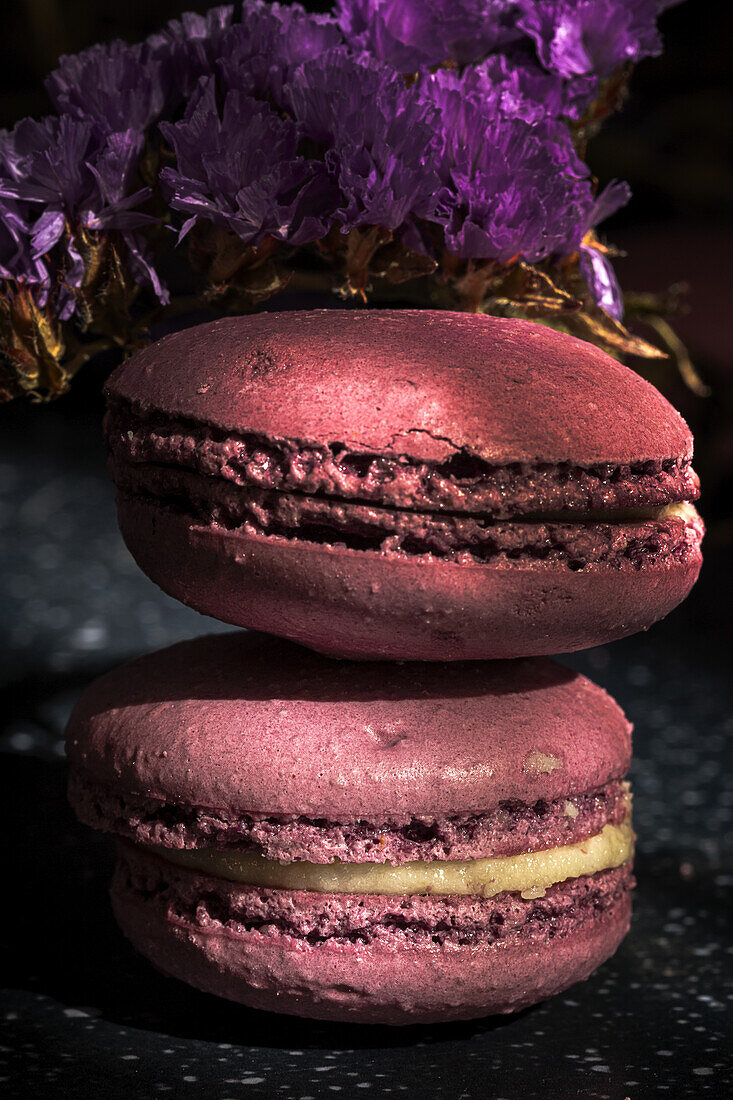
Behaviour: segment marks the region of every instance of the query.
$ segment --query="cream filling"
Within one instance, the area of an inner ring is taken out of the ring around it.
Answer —
[[[236,883],[265,887],[322,893],[400,895],[423,894],[450,895],[476,895],[489,898],[506,891],[517,892],[527,899],[543,896],[548,888],[559,882],[618,867],[633,857],[634,836],[629,817],[620,825],[607,824],[599,834],[571,845],[510,856],[459,861],[415,861],[400,865],[384,863],[343,863],[317,864],[301,861],[287,863],[239,852],[210,849],[178,850],[149,845],[140,846],[175,864]]]

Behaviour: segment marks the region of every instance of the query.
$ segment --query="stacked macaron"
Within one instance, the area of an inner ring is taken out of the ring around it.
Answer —
[[[630,727],[616,704],[597,686],[542,656],[605,642],[647,627],[683,600],[698,575],[702,532],[688,428],[657,390],[592,346],[526,322],[426,311],[321,311],[227,319],[171,336],[131,358],[110,379],[107,437],[123,535],[140,566],[165,590],[204,613],[278,637],[241,633],[198,639],[138,660],[91,685],[76,707],[68,728],[72,802],[81,819],[120,838],[112,904],[130,941],[160,969],[206,990],[256,1007],[324,1018],[404,1024],[522,1009],[586,976],[615,950],[629,926],[633,849],[629,793]]]
[[[332,655],[356,658],[455,660],[543,655],[586,648],[644,629],[676,606],[693,585],[700,567],[701,523],[692,504],[698,494],[689,428],[656,389],[595,347],[532,323],[445,312],[320,311],[230,318],[171,336],[130,359],[110,380],[107,431],[122,534],[142,569],[169,594],[222,621],[278,634]]]

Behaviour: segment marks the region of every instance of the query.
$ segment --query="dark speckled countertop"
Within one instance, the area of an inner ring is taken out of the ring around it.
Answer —
[[[71,706],[86,682],[122,659],[219,626],[164,597],[133,565],[117,532],[99,435],[99,407],[88,395],[45,408],[18,405],[0,412],[0,511],[2,648],[0,730],[4,862],[2,1035],[0,1039],[0,1094],[9,1097],[191,1097],[314,1100],[334,1096],[517,1100],[570,1098],[723,1097],[733,1095],[733,781],[730,646],[731,584],[724,546],[709,538],[704,576],[687,604],[648,634],[566,659],[615,694],[635,725],[635,823],[639,838],[634,918],[631,933],[615,957],[587,982],[516,1017],[398,1030],[317,1023],[253,1012],[204,995],[159,975],[132,951],[114,926],[105,895],[111,862],[108,840],[78,825],[66,804],[62,730]]]

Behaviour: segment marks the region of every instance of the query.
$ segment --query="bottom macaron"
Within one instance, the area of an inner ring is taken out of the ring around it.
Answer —
[[[615,951],[629,927],[633,850],[629,789],[630,727],[613,700],[583,677],[547,660],[431,665],[359,664],[330,660],[275,639],[239,634],[186,642],[110,673],[85,692],[69,723],[70,799],[82,821],[117,835],[119,855],[111,894],[117,920],[132,944],[160,970],[200,989],[256,1008],[324,1019],[379,1024],[427,1023],[518,1011],[586,978]]]

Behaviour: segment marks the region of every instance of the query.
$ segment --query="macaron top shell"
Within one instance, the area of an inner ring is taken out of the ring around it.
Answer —
[[[136,408],[205,423],[226,432],[254,432],[274,439],[343,445],[355,452],[373,452],[425,462],[442,462],[461,452],[491,463],[614,464],[690,459],[693,439],[683,419],[653,386],[594,346],[532,322],[445,311],[321,310],[231,317],[179,332],[137,353],[110,377],[108,396],[133,403]]]
[[[88,687],[74,710],[67,731],[67,751],[73,768],[118,792],[235,813],[292,814],[343,822],[400,814],[458,814],[491,811],[504,801],[536,802],[570,796],[624,776],[630,764],[630,727],[619,707],[604,691],[577,673],[544,659],[443,664],[348,662],[328,659],[274,637],[242,632],[184,642],[117,668]]]

